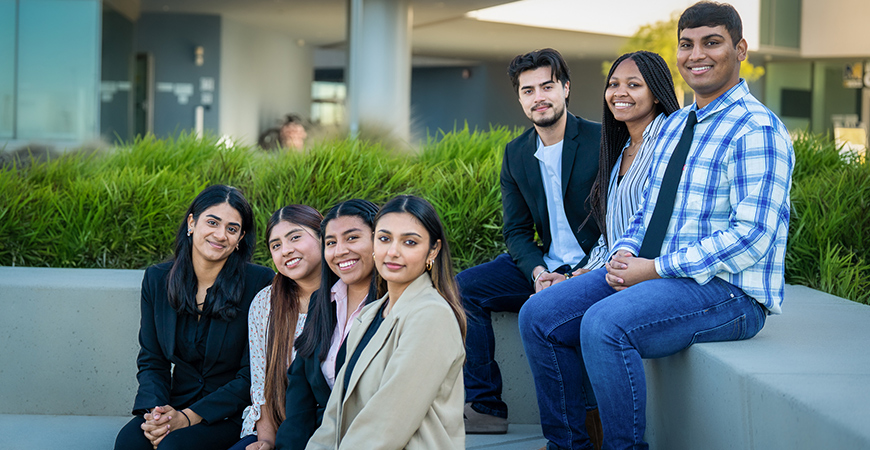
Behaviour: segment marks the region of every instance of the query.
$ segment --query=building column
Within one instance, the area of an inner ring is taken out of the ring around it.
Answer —
[[[347,101],[348,119],[351,135],[357,136],[361,130],[370,133],[408,140],[410,131],[411,30],[412,22],[412,8],[410,0],[348,0],[348,42]]]

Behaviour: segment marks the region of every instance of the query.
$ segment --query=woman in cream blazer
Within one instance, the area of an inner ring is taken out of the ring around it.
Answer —
[[[452,270],[452,265],[442,225],[432,205],[419,197],[399,196],[389,201],[380,211],[375,221],[374,244],[375,267],[387,282],[388,294],[364,308],[354,324],[347,341],[347,359],[338,375],[320,427],[308,443],[307,449],[465,449],[463,412],[464,396],[462,372],[465,356],[464,348],[465,320]]]

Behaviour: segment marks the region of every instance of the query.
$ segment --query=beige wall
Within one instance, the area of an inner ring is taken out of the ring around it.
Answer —
[[[870,3],[866,0],[804,0],[802,4],[802,12],[801,57],[808,58],[859,57],[864,58],[870,56],[870,39],[867,34],[867,29],[870,24]]]
[[[261,131],[272,126],[285,114],[295,113],[306,119],[310,116],[311,86],[313,78],[313,49],[288,33],[269,31],[224,17],[222,22],[221,39],[221,78],[220,93],[222,101],[219,126],[221,135],[229,135],[237,142],[254,145]]]

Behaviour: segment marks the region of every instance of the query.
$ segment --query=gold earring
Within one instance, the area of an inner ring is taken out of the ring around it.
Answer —
[[[426,269],[427,271],[431,271],[433,265],[433,261],[432,260],[428,260],[426,265]]]

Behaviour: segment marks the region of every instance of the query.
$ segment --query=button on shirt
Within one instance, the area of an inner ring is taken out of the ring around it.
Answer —
[[[675,199],[675,205],[659,258],[655,259],[656,272],[663,277],[689,277],[704,285],[716,276],[735,285],[775,314],[780,313],[784,292],[784,259],[788,232],[791,177],[794,164],[794,153],[788,132],[778,117],[751,95],[745,81],[741,82],[700,110],[694,104],[672,114],[663,125],[651,166],[649,188],[627,232],[613,247],[637,254],[653,211],[666,167],[681,135],[690,110],[695,109],[698,119],[692,143]]]
[[[331,296],[336,308],[337,324],[332,337],[328,354],[326,358],[321,364],[321,370],[330,388],[334,387],[336,372],[336,361],[341,345],[347,337],[351,328],[352,323],[365,305],[366,300],[361,301],[357,308],[348,315],[347,286],[343,281],[339,280],[331,289]]]
[[[538,147],[534,156],[538,159],[547,202],[548,215],[550,232],[552,238],[550,247],[543,258],[548,270],[552,271],[563,265],[575,266],[585,257],[586,253],[580,246],[571,228],[564,210],[564,204],[561,175],[562,169],[562,156],[563,140],[551,146],[544,146],[539,136],[537,140]]]

